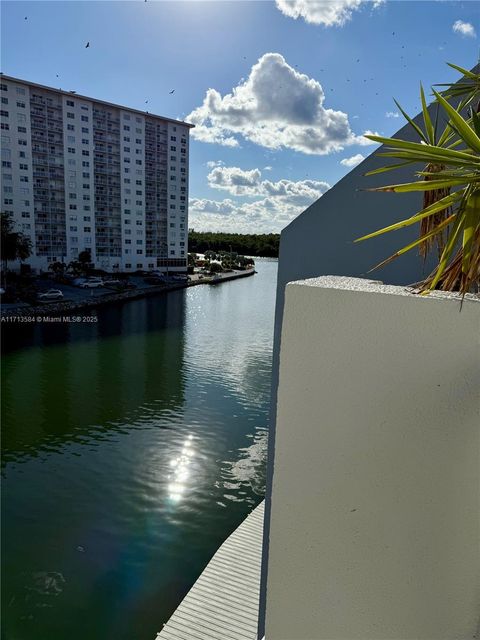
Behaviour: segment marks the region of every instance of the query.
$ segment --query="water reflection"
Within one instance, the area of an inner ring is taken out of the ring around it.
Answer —
[[[22,640],[152,640],[223,541],[260,499],[264,490],[264,471],[269,398],[276,262],[257,263],[258,276],[213,287],[203,286],[100,311],[98,325],[28,327],[10,336],[3,362],[3,437],[2,638]]]
[[[178,411],[184,400],[184,332],[185,298],[181,291],[156,299],[145,299],[101,311],[98,325],[67,325],[68,341],[62,343],[65,333],[51,334],[56,327],[45,325],[43,334],[35,328],[13,325],[4,340],[7,348],[2,360],[2,431],[3,465],[12,460],[21,460],[24,455],[37,455],[47,450],[58,450],[67,441],[84,442],[86,436],[98,441],[127,422],[130,427],[149,425],[152,416],[162,410]],[[12,351],[11,347],[22,336],[24,341],[23,350]]]
[[[168,486],[169,496],[172,501],[177,502],[181,500],[187,487],[187,480],[191,474],[190,467],[194,451],[192,443],[193,436],[189,435],[185,441],[183,447],[179,456],[170,460],[170,466],[173,470],[172,474],[168,476],[169,483]]]

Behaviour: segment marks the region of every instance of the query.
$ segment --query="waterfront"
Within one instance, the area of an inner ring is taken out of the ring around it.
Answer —
[[[62,640],[66,638],[100,640],[151,640],[163,625],[220,544],[263,497],[270,386],[272,334],[277,263],[273,260],[256,260],[257,276],[212,287],[195,287],[99,310],[97,324],[10,326],[4,334],[3,385],[3,637],[7,640]]]

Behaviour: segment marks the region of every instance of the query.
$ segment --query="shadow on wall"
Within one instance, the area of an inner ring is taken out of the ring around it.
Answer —
[[[383,150],[380,146],[285,228],[281,234],[278,273],[273,352],[271,407],[267,472],[267,490],[265,512],[264,545],[260,601],[259,638],[264,636],[264,614],[265,608],[270,509],[270,488],[272,484],[280,341],[286,284],[292,281],[326,275],[352,276],[380,280],[386,284],[399,285],[409,285],[419,281],[431,272],[434,266],[433,261],[425,261],[413,251],[372,273],[368,273],[374,266],[411,241],[418,237],[418,226],[416,225],[360,243],[354,243],[355,239],[414,214],[420,209],[422,194],[371,193],[365,189],[386,185],[385,175],[391,175],[392,184],[412,181],[413,172],[423,167],[419,164],[399,169],[391,174],[382,174],[366,177],[366,173],[387,164],[386,158],[377,157],[376,152]],[[418,136],[408,122],[391,137],[418,142]],[[435,121],[436,105],[429,105],[429,113]],[[418,126],[424,121],[419,113],[413,120]],[[480,64],[471,71],[479,72]]]

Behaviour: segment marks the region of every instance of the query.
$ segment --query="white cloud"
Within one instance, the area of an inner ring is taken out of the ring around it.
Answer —
[[[255,196],[280,197],[291,204],[307,206],[330,188],[329,184],[323,181],[311,180],[294,181],[283,179],[275,182],[261,179],[261,173],[259,169],[243,170],[237,167],[216,167],[207,176],[209,186],[216,189],[225,190],[235,196]]]
[[[196,125],[190,134],[198,140],[230,146],[239,146],[237,136],[269,149],[287,148],[308,154],[323,155],[342,150],[347,146],[357,144],[371,144],[362,137],[353,133],[346,113],[325,107],[325,95],[320,82],[294,70],[279,53],[266,53],[254,65],[247,80],[233,88],[232,92],[223,96],[215,89],[208,89],[202,105],[190,113],[186,119]]]
[[[235,195],[257,196],[256,200],[246,203],[235,202],[229,198],[222,200],[191,198],[189,204],[189,225],[197,230],[224,231],[244,233],[263,233],[278,232],[329,189],[330,185],[326,182],[313,180],[292,181],[284,179],[275,182],[257,179],[256,170],[243,172],[252,183],[238,185],[236,181],[242,170],[231,166],[231,171],[216,176],[213,187],[226,190]]]
[[[334,26],[342,26],[351,19],[353,12],[359,9],[368,2],[364,0],[276,0],[276,7],[285,15],[295,19],[302,18],[308,23],[329,27]],[[376,7],[383,3],[382,0],[374,0],[371,4]]]
[[[361,154],[356,154],[356,155],[346,158],[342,159],[340,162],[341,165],[351,168],[354,167],[364,160],[366,158]]]
[[[268,197],[249,203],[236,205],[229,199],[219,201],[204,199],[191,199],[189,205],[189,226],[199,231],[220,231],[242,233],[271,233],[279,232],[305,209],[307,205],[293,205],[277,197]]]
[[[261,174],[260,169],[244,170],[237,167],[215,167],[207,176],[209,186],[215,188],[228,190],[234,195],[240,195],[247,194],[252,192],[256,193],[260,184]]]
[[[452,27],[454,33],[462,34],[460,35],[470,37],[476,38],[476,32],[474,27],[471,23],[460,21],[462,20],[456,20]]]
[[[271,171],[273,167],[268,165],[262,168],[264,169],[262,170],[267,171]]]
[[[369,130],[366,130],[363,136],[358,136],[356,138],[356,143],[360,145],[361,146],[365,146],[374,145],[378,143],[372,141],[365,137],[364,136],[369,135],[380,136],[380,133]]]
[[[385,115],[386,118],[399,118],[400,116],[400,114],[398,112],[388,111]]]
[[[207,161],[206,166],[211,169],[212,168],[219,166],[221,166],[225,164],[224,162],[220,160],[215,160],[217,161]]]

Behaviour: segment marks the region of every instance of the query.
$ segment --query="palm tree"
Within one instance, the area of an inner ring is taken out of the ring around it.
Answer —
[[[381,156],[400,159],[400,163],[394,164],[371,171],[367,175],[381,173],[419,162],[423,163],[423,170],[415,173],[418,179],[414,182],[384,186],[371,190],[387,192],[424,192],[423,208],[411,217],[358,239],[364,240],[420,222],[420,237],[395,253],[374,268],[384,265],[417,246],[424,258],[435,246],[438,252],[438,263],[428,278],[418,284],[421,293],[435,289],[465,293],[480,288],[480,116],[480,75],[451,64],[450,66],[464,75],[462,82],[442,86],[448,88],[441,94],[433,89],[437,112],[434,124],[431,120],[422,87],[421,92],[423,120],[423,128],[417,125],[403,110],[397,102],[398,107],[419,136],[419,142],[410,142],[399,139],[368,135],[369,139],[386,145],[386,151],[377,154]],[[440,136],[437,131],[439,111],[449,119]],[[454,108],[451,103],[451,98],[460,98],[459,104]]]
[[[15,226],[10,213],[1,212],[1,257],[3,264],[3,276],[5,280],[9,261],[19,260],[22,261],[28,259],[32,252],[32,242],[27,236],[20,232],[15,231]]]

